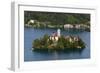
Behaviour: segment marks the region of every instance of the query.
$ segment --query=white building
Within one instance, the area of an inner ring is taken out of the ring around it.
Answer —
[[[64,26],[65,30],[67,28],[73,28],[73,25],[69,24],[65,24]]]
[[[57,41],[58,41],[59,37],[61,36],[60,31],[60,29],[58,29],[56,34],[56,32],[53,32],[52,36],[50,36],[50,40]]]
[[[32,25],[35,21],[31,19],[31,20],[28,21],[28,24],[32,23]]]

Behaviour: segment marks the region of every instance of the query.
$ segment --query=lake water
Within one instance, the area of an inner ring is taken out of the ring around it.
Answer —
[[[52,60],[61,60],[76,59],[85,59],[90,58],[90,32],[83,31],[77,30],[70,30],[72,29],[66,30],[61,30],[61,34],[64,35],[77,35],[85,42],[86,46],[87,47],[80,52],[43,52],[45,53],[41,52],[43,53],[39,52],[36,52],[32,51],[32,44],[33,40],[38,38],[43,37],[44,34],[48,34],[51,35],[53,31],[54,32],[58,31],[56,30],[58,29],[40,29],[28,28],[24,28],[24,59],[25,63],[27,61],[37,61]]]

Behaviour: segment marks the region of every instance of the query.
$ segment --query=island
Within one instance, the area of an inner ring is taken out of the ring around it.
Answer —
[[[32,50],[35,51],[42,51],[40,52],[45,51],[79,51],[84,49],[85,48],[85,44],[79,36],[75,36],[69,35],[65,36],[60,34],[60,29],[58,29],[56,34],[56,32],[54,32],[50,35],[46,34],[41,38],[40,38],[33,40],[32,46]]]

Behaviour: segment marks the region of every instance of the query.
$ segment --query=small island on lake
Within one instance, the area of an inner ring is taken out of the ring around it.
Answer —
[[[60,34],[60,29],[58,29],[56,34],[56,32],[54,32],[50,35],[46,34],[41,38],[35,39],[32,44],[32,50],[35,51],[79,51],[85,48],[85,44],[82,40],[82,39],[78,37],[80,36],[72,36],[70,35],[64,36]]]
[[[82,12],[67,11],[68,10],[61,11],[61,9],[56,12],[57,11],[52,10],[48,11],[44,9],[40,10],[24,10],[24,17],[22,19],[24,18],[24,41],[24,60],[25,62],[34,61],[39,61],[56,60],[66,60],[83,59],[89,59],[91,56],[91,38],[90,40],[91,34],[91,18],[92,20],[91,14],[90,12],[80,11]],[[23,24],[21,24],[22,25],[23,27]]]

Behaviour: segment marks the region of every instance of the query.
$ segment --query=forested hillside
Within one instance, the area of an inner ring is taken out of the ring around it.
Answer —
[[[71,13],[61,13],[47,12],[37,12],[33,11],[35,12],[31,11],[24,11],[24,23],[27,24],[29,20],[32,20],[30,19],[35,20],[36,20],[40,22],[50,22],[52,26],[53,25],[58,25],[71,24],[87,24],[90,20],[90,14],[85,14]]]

